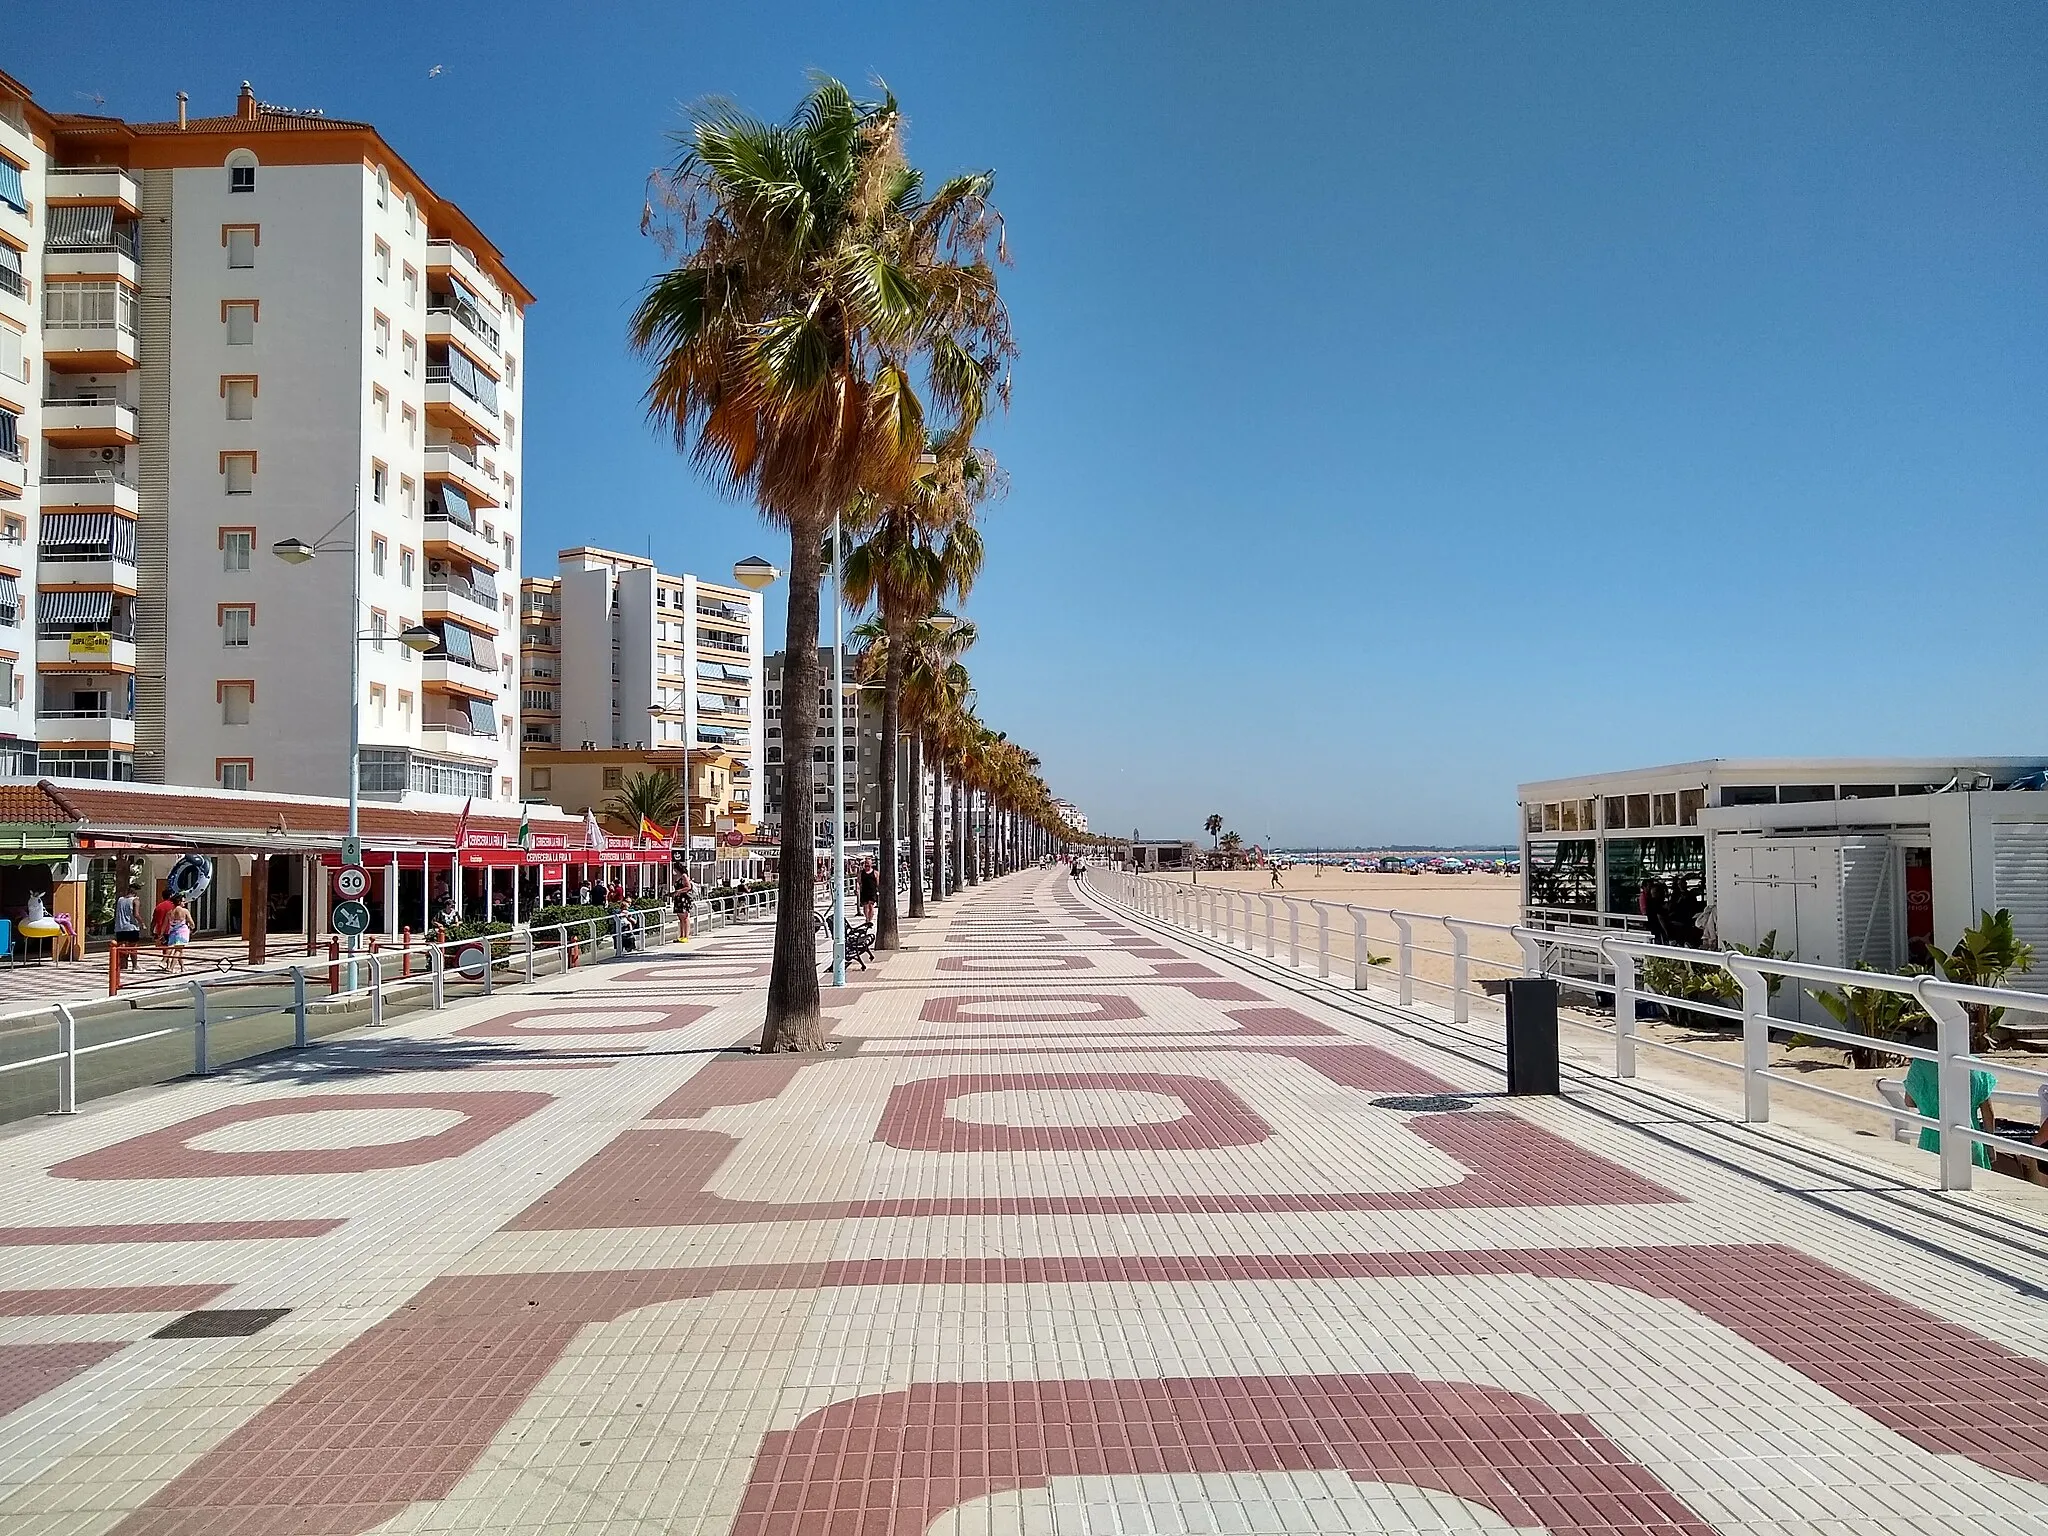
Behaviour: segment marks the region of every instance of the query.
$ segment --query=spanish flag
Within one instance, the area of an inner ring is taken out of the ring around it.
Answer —
[[[668,836],[644,815],[640,819],[638,833],[641,838],[666,846],[669,840]]]

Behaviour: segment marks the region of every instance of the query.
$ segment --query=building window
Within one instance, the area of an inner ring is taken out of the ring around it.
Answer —
[[[227,495],[247,495],[253,493],[253,483],[257,469],[257,455],[253,453],[222,453],[219,457]]]
[[[402,265],[402,287],[405,304],[409,308],[418,308],[418,271],[409,263]]]
[[[250,787],[253,776],[253,759],[218,759],[216,765],[217,781],[222,790],[247,791]]]
[[[254,267],[256,249],[261,240],[258,226],[222,226],[222,242],[228,253],[227,265],[231,269],[250,269]]]
[[[623,770],[615,767],[608,767],[603,770],[603,788],[610,790],[622,788]]]
[[[381,505],[385,502],[388,473],[386,466],[382,462],[372,461],[371,488],[373,503]]]
[[[410,377],[415,376],[416,370],[418,349],[416,340],[410,334],[403,337],[402,352],[402,365],[405,376]]]
[[[414,516],[416,495],[415,483],[411,477],[402,476],[400,480],[400,505],[402,518],[410,519]]]
[[[504,356],[505,374],[505,384],[508,390],[516,386],[518,373],[518,359],[509,353]]]
[[[225,648],[246,648],[250,646],[255,611],[253,605],[221,605],[218,610],[218,621],[223,634],[223,643]]]
[[[408,732],[412,729],[414,697],[410,691],[400,690],[398,694],[398,704],[399,722],[401,729]]]
[[[500,779],[500,798],[510,800],[513,794],[512,781],[508,776]]]
[[[380,434],[388,428],[389,397],[387,391],[381,386],[373,386],[372,395],[373,414]]]
[[[416,229],[417,215],[417,206],[412,194],[408,192],[404,196],[405,219],[405,227],[408,234],[414,233]]]
[[[376,239],[373,248],[373,268],[376,281],[380,284],[388,284],[391,252],[387,244],[381,239]]]
[[[543,768],[534,768],[529,770],[529,780],[530,790],[537,793],[548,792],[551,788],[551,770]]]
[[[388,617],[385,611],[377,609],[371,609],[369,632],[371,649],[380,653],[384,650],[384,640],[388,627]]]
[[[256,178],[256,166],[253,162],[245,164],[233,164],[229,166],[230,176],[230,194],[254,193]]]
[[[255,689],[253,681],[221,681],[217,690],[222,710],[222,724],[230,726],[245,726],[249,724]]]
[[[402,586],[410,588],[413,584],[416,562],[415,552],[411,549],[402,547],[400,554],[400,581]]]
[[[244,529],[222,529],[220,535],[220,545],[223,555],[223,571],[228,572],[246,572],[250,569],[253,546],[253,531]]]
[[[226,329],[226,340],[229,345],[253,345],[259,306],[254,302],[239,302],[231,301],[223,304],[223,317]]]
[[[369,701],[373,726],[380,728],[385,725],[387,694],[385,687],[380,684],[372,684],[369,690]]]
[[[257,381],[252,377],[224,377],[221,382],[221,392],[225,402],[225,419],[233,421],[247,421],[253,419],[254,402],[257,394]]]
[[[372,540],[371,547],[373,576],[384,577],[388,552],[388,542],[383,536],[375,536]]]
[[[401,410],[406,447],[411,448],[417,446],[417,431],[418,417],[413,405],[404,405]]]
[[[389,196],[389,178],[388,171],[381,166],[376,169],[376,199],[377,207],[381,209],[387,208]]]
[[[380,313],[375,313],[373,319],[374,350],[379,355],[388,355],[390,340],[390,321]]]
[[[510,450],[516,443],[516,417],[509,411],[505,411],[502,416],[504,427],[504,440],[506,449]]]

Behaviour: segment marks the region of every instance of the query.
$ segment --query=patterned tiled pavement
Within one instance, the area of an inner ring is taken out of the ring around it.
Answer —
[[[1988,1203],[1918,1198],[1825,1149],[1704,1134],[1682,1109],[1639,1090],[1508,1101],[1492,1062],[1382,1009],[1342,1006],[1105,906],[1059,873],[1029,871],[942,904],[900,951],[829,998],[839,1045],[820,1057],[753,1057],[768,935],[745,930],[37,1124],[0,1141],[0,1533],[654,1532],[746,1536],[984,1536],[1377,1531],[2048,1534],[2048,1235]]]

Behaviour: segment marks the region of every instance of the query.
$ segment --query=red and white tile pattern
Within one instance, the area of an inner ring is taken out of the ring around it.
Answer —
[[[895,953],[827,1002],[841,1044],[818,1058],[723,1053],[758,1028],[767,934],[748,931],[401,1021],[286,1063],[134,1096],[0,1140],[0,1530],[28,1533],[626,1532],[751,1536],[1081,1536],[1344,1531],[1626,1533],[2048,1532],[2048,1322],[2039,1297],[2042,1232],[1978,1228],[1964,1258],[1874,1218],[1855,1222],[1572,1102],[1504,1100],[1484,1068],[1300,997],[1095,906],[1062,876],[1030,872],[945,903]],[[186,1310],[272,1307],[288,1315],[247,1338],[152,1338]]]

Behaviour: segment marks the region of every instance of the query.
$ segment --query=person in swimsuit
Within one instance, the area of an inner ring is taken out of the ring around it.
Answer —
[[[165,937],[166,950],[170,957],[171,970],[182,973],[184,966],[183,948],[189,944],[192,932],[193,916],[189,908],[179,900],[170,916]]]

